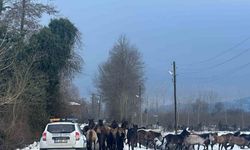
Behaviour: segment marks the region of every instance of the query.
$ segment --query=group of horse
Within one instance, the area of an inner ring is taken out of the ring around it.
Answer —
[[[224,148],[225,150],[229,149],[233,149],[234,145],[236,145],[240,147],[241,148],[250,147],[250,135],[246,134],[240,134],[240,130],[234,133],[230,133],[219,135],[217,134],[219,133],[204,133],[200,134],[192,132],[190,132],[185,129],[179,134],[168,134],[163,138],[162,143],[160,147],[160,149],[172,149],[185,150],[194,149],[194,146],[197,145],[197,149],[199,150],[200,146],[204,146],[202,147],[206,150],[208,150],[208,149],[210,145],[212,150],[214,146],[214,145],[218,143],[218,149],[221,150]]]
[[[137,143],[139,143],[141,148],[142,143],[145,147],[152,146],[156,148],[156,147],[154,139],[157,138],[161,137],[161,133],[156,132],[152,131],[148,131],[144,130],[146,128],[138,128],[138,126],[134,124],[131,127],[128,122],[129,121],[123,121],[119,127],[119,124],[115,121],[114,121],[109,125],[103,123],[103,120],[99,120],[97,124],[95,124],[94,120],[90,119],[88,125],[83,127],[83,133],[85,134],[87,141],[87,150],[91,150],[93,149],[95,150],[98,146],[100,150],[123,150],[124,148],[124,143],[128,144],[129,150],[130,148],[133,150],[137,145]]]
[[[114,120],[110,126],[104,124],[102,120],[99,120],[97,124],[95,124],[94,120],[90,119],[88,125],[83,128],[83,133],[85,134],[87,141],[87,150],[92,150],[93,148],[96,149],[98,143],[99,150],[107,150],[105,149],[114,150],[123,150],[124,146],[124,142],[126,133],[126,122],[123,123],[121,127],[119,127],[117,123]]]
[[[86,136],[87,142],[87,149],[89,150],[96,149],[98,143],[99,150],[124,150],[124,143],[128,144],[129,150],[130,148],[133,150],[139,144],[140,149],[143,144],[146,148],[151,148],[165,150],[185,150],[194,149],[195,144],[198,149],[199,150],[201,145],[204,149],[208,150],[209,146],[213,149],[215,144],[218,144],[218,149],[221,150],[224,148],[225,150],[229,149],[233,149],[234,145],[238,145],[241,148],[250,147],[250,135],[246,134],[241,134],[240,131],[233,133],[229,133],[221,135],[218,135],[218,133],[195,133],[186,129],[185,129],[179,134],[168,134],[163,137],[163,133],[150,130],[144,128],[140,128],[136,125],[130,126],[127,121],[122,122],[120,127],[116,121],[113,121],[110,125],[104,124],[102,120],[99,120],[97,124],[95,124],[94,120],[89,120],[89,124],[84,127],[83,131]]]

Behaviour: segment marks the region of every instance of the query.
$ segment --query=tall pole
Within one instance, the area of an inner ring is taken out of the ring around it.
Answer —
[[[100,116],[101,112],[101,101],[102,97],[103,96],[99,95],[98,106],[98,119],[101,119],[101,114]]]
[[[26,5],[26,0],[22,0],[22,9],[21,18],[20,31],[23,37],[23,35],[24,26],[26,11],[25,13]]]
[[[93,92],[91,97],[92,105],[92,111],[91,109],[92,116],[90,117],[95,118],[96,117],[94,113],[95,107],[95,103],[94,98],[95,96]]]
[[[139,87],[139,95],[140,109],[140,126],[142,126],[142,104],[141,91],[141,84]]]
[[[174,109],[175,113],[175,134],[177,134],[177,107],[176,92],[176,70],[175,61],[173,61],[173,75],[174,89],[174,105],[175,111]]]

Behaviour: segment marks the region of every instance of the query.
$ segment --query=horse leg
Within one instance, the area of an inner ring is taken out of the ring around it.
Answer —
[[[149,142],[150,141],[146,140],[146,149],[148,149],[148,146]]]
[[[101,143],[98,137],[98,144],[99,150],[102,150],[101,145]],[[94,144],[94,146],[95,146],[95,145]]]
[[[234,143],[231,147],[232,150],[234,146]]]
[[[92,141],[90,141],[90,150],[92,150]]]
[[[230,147],[226,144],[224,144],[224,149],[227,150],[227,148]]]
[[[90,144],[88,140],[87,141],[87,150],[90,150]]]
[[[179,148],[179,144],[176,144],[175,150],[178,150]]]

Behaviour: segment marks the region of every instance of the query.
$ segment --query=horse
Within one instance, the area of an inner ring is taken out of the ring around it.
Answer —
[[[106,141],[108,146],[109,143],[108,138],[107,140],[109,133],[110,135],[110,129],[109,127],[104,125],[103,122],[103,120],[99,120],[97,126],[96,125],[95,129],[97,133],[99,145],[99,150],[105,150],[106,148]]]
[[[123,150],[124,146],[125,136],[125,129],[120,127],[117,128],[116,139],[116,146],[117,150]]]
[[[189,135],[185,137],[183,143],[184,141],[184,147],[188,149],[191,147],[189,146],[193,146],[197,144],[200,146],[200,145],[204,146],[204,150],[206,147],[205,143],[209,140],[205,138],[204,138],[199,135],[195,134],[190,134],[192,135]]]
[[[134,150],[134,148],[137,144],[138,133],[137,135],[138,126],[137,125],[133,125],[133,127],[128,129],[127,136],[127,144],[128,142],[129,150],[130,150],[130,146],[132,149],[133,150]]]
[[[116,142],[117,138],[116,140],[117,136],[116,137],[118,129],[119,128],[110,128],[110,132],[108,136],[109,144],[110,149],[115,150],[117,145]]]
[[[98,140],[97,134],[96,134],[95,130],[91,129],[89,131],[88,129],[86,136],[87,144],[87,148],[88,150],[92,150],[92,142],[94,145],[94,150],[96,149],[96,144]]]
[[[148,131],[147,134],[147,144],[152,143],[155,150],[156,150],[156,143],[157,139],[161,141],[162,140],[162,136],[161,133],[153,131]],[[148,145],[145,146],[148,147]]]
[[[190,136],[190,132],[189,132],[185,129],[180,133],[182,134],[178,134],[176,135],[170,134],[166,135],[163,139],[163,141],[166,140],[166,144],[163,142],[165,144],[165,148],[168,149],[170,149],[169,144],[173,144],[176,145],[175,149],[182,149],[183,145],[184,138],[188,136],[189,134]]]
[[[95,128],[95,124],[93,119],[88,119],[88,125],[86,126],[84,126],[83,131],[84,135],[86,135],[87,131],[91,129],[94,129]]]
[[[238,137],[236,136],[240,136],[240,131],[237,131],[233,133],[227,133],[229,134],[221,135],[224,137],[225,141],[224,145],[223,145],[225,149],[226,149],[231,146],[230,150],[231,149],[233,149],[234,145],[233,143],[229,143],[230,138],[233,136]],[[228,144],[230,145],[227,145]]]
[[[147,131],[146,131],[142,129],[138,130],[137,131],[137,135],[139,144],[139,148],[141,148],[141,145],[144,144],[144,145],[148,145],[147,142]]]
[[[213,150],[213,146],[217,143],[216,142],[215,136],[218,136],[218,133],[209,133],[213,136],[213,140],[210,140],[211,149]]]
[[[240,134],[239,136],[244,138],[248,141],[250,141],[250,134]],[[245,145],[249,147],[250,145]],[[244,148],[246,146],[241,146]]]
[[[211,145],[211,149],[213,147],[212,143],[213,143],[215,139],[214,138],[213,133],[204,133],[202,134],[196,134],[198,135],[202,138],[205,139],[204,146],[205,144],[205,149],[209,150],[208,149],[210,143]],[[198,150],[199,150],[200,145],[198,145]]]
[[[230,136],[234,136],[233,135],[232,133],[228,133],[230,134],[220,135],[222,136],[214,135],[215,143],[219,144],[218,150],[219,149],[220,150],[221,149],[222,150],[223,146],[226,150],[227,148],[227,147],[231,146],[231,150],[233,147],[232,145],[227,145],[228,141],[229,143]]]
[[[243,137],[247,140],[250,141],[250,134],[241,134],[238,136]]]
[[[124,140],[128,139],[127,138],[127,135],[129,127],[129,122],[125,120],[123,120],[121,125],[121,129],[122,127],[125,131],[125,139]]]
[[[156,132],[152,131],[148,131],[142,129],[138,130],[138,138],[139,146],[141,149],[141,144],[144,143],[147,149],[151,143],[153,148],[154,146],[154,149],[156,149],[156,145],[155,141],[158,141],[154,139],[156,139],[156,138],[160,140],[162,140],[162,136],[161,133]]]
[[[241,136],[230,136],[229,143],[229,145],[237,145],[241,147],[241,148],[245,148],[243,147],[248,146],[249,148],[250,141],[249,141],[245,138]]]

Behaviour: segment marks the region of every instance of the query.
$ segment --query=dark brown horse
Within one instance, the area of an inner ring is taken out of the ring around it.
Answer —
[[[109,127],[104,125],[103,122],[103,120],[99,120],[97,126],[96,125],[95,130],[97,133],[99,145],[99,150],[105,150],[106,148],[106,142],[108,145],[108,140],[107,138],[110,133],[110,129]]]
[[[155,138],[158,138],[160,141],[162,138],[162,137],[161,133],[160,133],[153,131],[148,131],[141,129],[140,130],[139,129],[137,133],[138,135],[138,140],[140,149],[141,147],[142,142],[144,145],[145,143],[146,148],[148,148],[150,144],[151,146],[152,144],[152,148],[153,146],[155,150],[156,148],[156,143],[154,142]]]
[[[245,146],[249,147],[250,141],[249,141],[243,137],[241,136],[230,136],[229,143],[229,145],[237,145],[241,147],[242,148],[246,147]]]
[[[147,145],[148,144],[147,141],[147,131],[141,129],[137,131],[137,134],[139,146],[141,148],[142,143],[143,145]]]
[[[225,150],[227,150],[228,147],[230,147],[230,149],[233,149],[234,145],[232,142],[230,144],[229,141],[232,136],[238,137],[236,136],[240,136],[240,131],[236,131],[235,133],[230,133],[219,136],[218,135],[216,136],[217,135],[214,136],[215,140],[215,142],[219,144],[219,148],[217,148],[222,150],[223,146]]]

